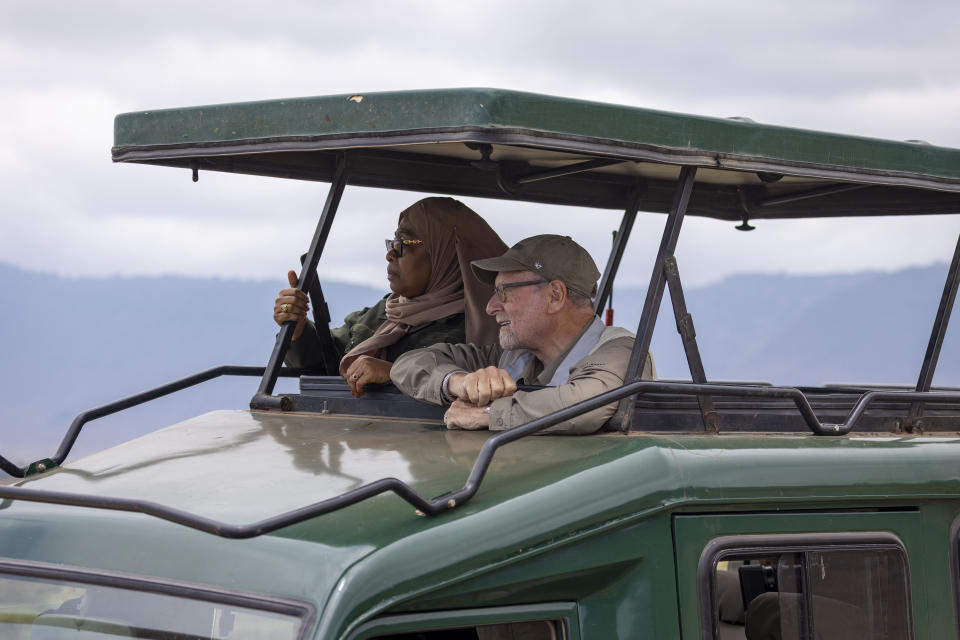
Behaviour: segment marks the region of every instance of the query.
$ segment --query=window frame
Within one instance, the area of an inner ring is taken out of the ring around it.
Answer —
[[[951,580],[953,592],[953,596],[952,600],[954,612],[956,631],[956,638],[960,639],[960,514],[953,521],[950,527],[949,534],[949,556]]]
[[[301,624],[296,640],[307,640],[312,634],[316,621],[316,610],[312,603],[269,595],[239,591],[230,589],[151,577],[135,576],[107,570],[93,570],[76,567],[37,562],[29,562],[0,557],[0,577],[7,576],[45,579],[116,588],[131,591],[178,597],[218,604],[241,607],[295,617]]]
[[[579,610],[576,602],[551,602],[534,604],[403,614],[392,614],[372,619],[358,626],[345,636],[349,640],[365,640],[386,634],[408,633],[422,631],[433,631],[482,625],[545,620],[557,620],[563,625],[563,640],[580,640]]]
[[[914,640],[914,628],[909,557],[906,547],[898,536],[889,532],[838,532],[834,533],[734,535],[718,537],[708,543],[701,554],[697,571],[698,595],[700,615],[701,640],[713,640],[718,637],[716,610],[717,598],[714,575],[718,563],[732,556],[771,553],[802,553],[812,551],[868,551],[875,550],[894,551],[900,554],[903,562],[907,612],[908,640]],[[954,522],[960,535],[960,517]]]

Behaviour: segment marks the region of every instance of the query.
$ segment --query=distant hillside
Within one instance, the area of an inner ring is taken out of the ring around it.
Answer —
[[[686,292],[707,374],[714,378],[764,380],[783,385],[819,384],[834,382],[916,383],[940,299],[947,265],[938,266],[908,269],[892,273],[867,273],[831,276],[741,275]],[[662,376],[688,376],[667,295],[652,345]],[[960,385],[960,315],[954,306],[951,324],[940,356],[935,383],[941,385]],[[617,321],[627,322],[622,313]],[[639,316],[639,310],[626,315]]]
[[[61,278],[0,265],[0,296],[7,302],[0,318],[0,377],[7,400],[0,408],[0,452],[21,462],[51,454],[76,413],[220,364],[264,365],[272,349],[277,328],[271,317],[276,292],[286,283],[169,277]],[[246,407],[258,380],[251,378],[223,378],[92,423],[77,442],[77,452],[89,451],[213,409]],[[387,291],[332,282],[323,284],[329,298],[332,317],[339,319],[353,310],[375,303]]]
[[[283,283],[171,277],[137,278],[60,278],[0,265],[0,296],[7,302],[0,318],[0,377],[6,397],[0,409],[0,452],[21,463],[51,454],[76,413],[218,364],[265,364],[277,330],[271,318],[272,302]],[[847,381],[915,383],[941,292],[946,269],[944,265],[895,272],[832,276],[742,275],[686,292],[708,376],[719,379],[764,380],[789,385]],[[211,409],[245,407],[258,382],[253,378],[216,381],[91,424],[79,439],[76,450],[79,455]],[[653,349],[661,377],[688,377],[667,296],[654,338]],[[325,281],[334,319],[374,302],[386,291]],[[960,386],[960,314],[954,309],[954,321],[942,351],[935,384]],[[644,291],[618,288],[615,294],[617,324],[635,330]]]

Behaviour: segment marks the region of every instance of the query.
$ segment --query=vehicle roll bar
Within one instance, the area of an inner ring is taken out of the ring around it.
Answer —
[[[347,507],[385,492],[391,491],[414,507],[420,515],[438,515],[469,501],[478,491],[497,449],[504,445],[629,396],[649,392],[683,395],[718,395],[792,399],[814,435],[837,436],[849,433],[874,401],[883,400],[918,400],[937,401],[960,405],[960,393],[869,391],[862,395],[842,424],[821,424],[802,391],[796,388],[637,381],[599,395],[490,437],[483,445],[464,486],[458,490],[427,500],[402,480],[391,477],[380,479],[332,498],[246,525],[229,524],[149,501],[0,486],[0,499],[48,503],[142,513],[222,537],[238,539],[255,537]],[[0,503],[0,509],[8,507],[8,503]]]
[[[265,368],[256,366],[220,365],[185,377],[137,394],[83,412],[76,416],[67,431],[55,455],[49,458],[42,459],[22,467],[17,465],[0,454],[0,470],[14,477],[22,478],[37,473],[42,473],[61,465],[68,455],[85,424],[92,421],[156,399],[222,376],[263,376]],[[282,368],[278,374],[285,377],[298,377],[303,373],[300,369]]]

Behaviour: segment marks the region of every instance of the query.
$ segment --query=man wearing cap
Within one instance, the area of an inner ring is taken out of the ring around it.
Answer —
[[[432,404],[452,403],[444,418],[447,428],[506,430],[622,385],[634,342],[634,334],[620,327],[605,327],[594,312],[592,300],[600,273],[590,255],[568,236],[540,235],[520,241],[500,257],[473,261],[471,267],[476,278],[495,286],[495,295],[490,298],[485,311],[499,323],[499,345],[441,344],[408,352],[397,359],[391,371],[392,382],[407,395]],[[594,433],[615,413],[615,402],[547,429],[539,433]],[[652,358],[648,355],[641,377],[649,380],[656,376]],[[517,391],[517,384],[547,386],[534,391]]]

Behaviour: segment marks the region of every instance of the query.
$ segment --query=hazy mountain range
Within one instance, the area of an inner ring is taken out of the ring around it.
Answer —
[[[0,296],[5,301],[0,320],[0,380],[5,397],[0,407],[0,453],[20,464],[51,455],[74,416],[85,410],[218,364],[265,364],[277,329],[271,318],[272,303],[282,282],[163,277],[64,278],[0,265]],[[942,290],[946,264],[889,273],[819,276],[741,275],[685,292],[708,376],[717,379],[764,380],[787,385],[853,381],[915,384]],[[245,407],[257,384],[257,378],[213,380],[191,390],[88,424],[74,450],[80,455],[211,409]],[[661,377],[688,377],[667,295],[654,337],[653,349]],[[335,319],[378,300],[386,291],[328,281],[323,283]],[[952,325],[943,347],[935,385],[960,386],[960,315],[954,308]],[[617,289],[614,295],[617,324],[635,330],[644,293],[641,289]]]

